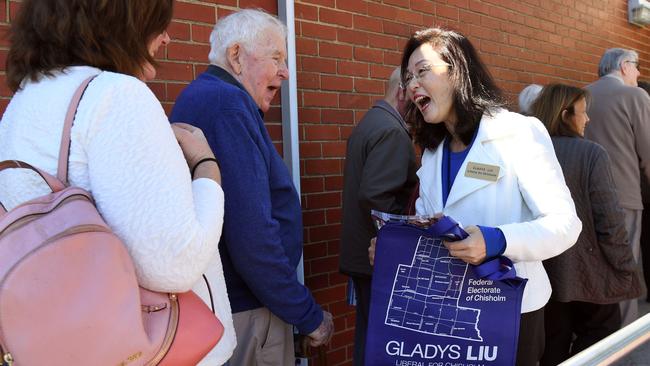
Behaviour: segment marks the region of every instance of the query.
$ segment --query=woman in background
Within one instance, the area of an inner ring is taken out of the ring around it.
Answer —
[[[540,365],[556,365],[619,329],[622,323],[618,302],[640,296],[640,283],[625,229],[623,213],[619,207],[607,153],[600,145],[582,138],[589,118],[586,112],[589,96],[588,91],[575,87],[559,84],[552,84],[545,87],[533,105],[533,114],[543,122],[552,137],[552,142],[583,227],[577,242],[574,246],[558,256],[544,261],[544,265],[551,281],[553,292],[545,311],[546,348]]]
[[[56,176],[60,140],[67,108],[74,92],[84,79],[95,76],[80,101],[72,128],[69,161],[69,184],[90,191],[104,220],[122,240],[132,257],[139,284],[149,290],[178,293],[192,289],[210,305],[208,290],[201,275],[206,274],[214,294],[214,308],[225,329],[224,337],[202,363],[210,366],[222,364],[228,360],[235,345],[234,331],[218,250],[223,218],[224,199],[219,168],[201,130],[185,125],[176,125],[171,127],[160,103],[144,82],[155,77],[154,56],[159,47],[170,42],[166,30],[172,19],[173,0],[24,0],[11,29],[11,46],[7,61],[7,82],[14,95],[0,123],[0,161],[13,159],[25,161]],[[0,175],[0,200],[8,210],[30,199],[50,192],[43,181],[23,169],[14,169]]]

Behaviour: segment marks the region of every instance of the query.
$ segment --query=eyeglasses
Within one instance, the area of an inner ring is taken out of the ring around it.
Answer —
[[[639,61],[627,60],[623,62],[630,63],[634,64],[637,70],[641,69],[640,68],[640,63]]]
[[[410,85],[413,80],[415,80],[419,83],[421,79],[427,76],[430,71],[435,67],[440,67],[445,66],[449,67],[452,65],[445,63],[441,63],[439,64],[426,64],[419,67],[415,73],[408,72],[404,75],[403,79],[400,83],[400,88],[407,89]]]

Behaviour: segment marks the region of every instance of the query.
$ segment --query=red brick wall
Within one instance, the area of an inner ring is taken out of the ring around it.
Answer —
[[[338,264],[342,177],[346,138],[374,100],[381,98],[384,91],[384,81],[400,60],[401,49],[411,31],[436,24],[455,28],[469,36],[481,53],[499,84],[514,102],[517,93],[528,83],[562,82],[582,86],[596,78],[597,63],[605,48],[618,46],[637,50],[640,55],[643,79],[650,73],[650,28],[640,28],[627,24],[627,0],[448,0],[444,1],[400,0],[369,1],[357,0],[307,0],[295,2],[302,195],[305,229],[305,270],[307,282],[318,302],[334,314],[337,332],[327,352],[328,365],[350,365],[353,345],[354,309],[345,303],[346,278],[338,273]],[[183,87],[205,68],[208,50],[208,36],[215,20],[238,8],[261,7],[277,14],[277,0],[177,0],[174,19],[169,31],[173,42],[158,54],[162,67],[151,87],[168,111]],[[0,0],[0,36],[6,34],[10,21],[18,7],[19,1]],[[267,116],[269,132],[279,148],[281,139],[280,112],[276,106]],[[0,72],[0,111],[4,109],[11,95],[4,83],[4,72]],[[4,68],[8,44],[4,36],[0,42],[0,65]]]
[[[306,230],[305,265],[309,285],[319,302],[327,304],[335,315],[337,332],[328,354],[329,365],[350,364],[353,345],[354,310],[345,303],[346,278],[337,273],[340,221],[340,207],[345,140],[372,102],[384,93],[384,81],[400,60],[401,50],[409,34],[414,30],[433,25],[445,25],[459,30],[471,38],[500,85],[514,102],[517,93],[528,84],[556,81],[583,86],[596,78],[597,64],[604,50],[616,46],[635,49],[640,52],[644,75],[650,74],[650,31],[627,24],[626,0],[577,0],[573,1],[523,0],[496,0],[482,1],[460,0],[435,1],[407,0],[361,1],[310,0],[297,2],[295,7],[297,40],[301,135],[302,187]]]

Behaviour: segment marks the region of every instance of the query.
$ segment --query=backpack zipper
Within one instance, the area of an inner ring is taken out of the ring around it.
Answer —
[[[71,227],[51,237],[40,245],[34,248],[30,251],[24,254],[22,258],[13,264],[12,268],[7,271],[4,277],[0,282],[0,288],[3,286],[6,279],[14,270],[16,267],[24,261],[26,257],[46,246],[64,237],[87,232],[101,232],[114,235],[108,228],[100,225],[94,224],[86,224]],[[2,336],[2,328],[0,325],[0,339]],[[1,343],[0,345],[0,353],[2,350]]]
[[[170,319],[165,337],[163,341],[162,345],[160,349],[157,353],[147,365],[148,366],[153,366],[158,364],[165,356],[169,350],[173,341],[175,337],[178,325],[179,315],[179,307],[177,295],[169,293],[170,305]]]
[[[11,353],[7,352],[4,351],[4,346],[3,348],[1,344],[0,347],[0,354],[2,354],[2,362],[3,360],[2,366],[12,366],[14,361],[12,356]]]
[[[52,208],[46,211],[31,214],[24,216],[8,225],[7,227],[0,232],[0,236],[5,235],[21,227],[25,223],[31,220],[34,216],[40,216],[48,214],[60,207],[64,202],[71,200],[81,200],[80,196],[92,203],[85,194],[77,193],[69,196],[59,202]]]

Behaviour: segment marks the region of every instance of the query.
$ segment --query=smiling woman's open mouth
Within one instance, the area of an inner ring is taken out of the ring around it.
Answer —
[[[425,96],[418,96],[415,98],[415,102],[421,110],[423,110],[427,108],[431,100],[429,97]]]

